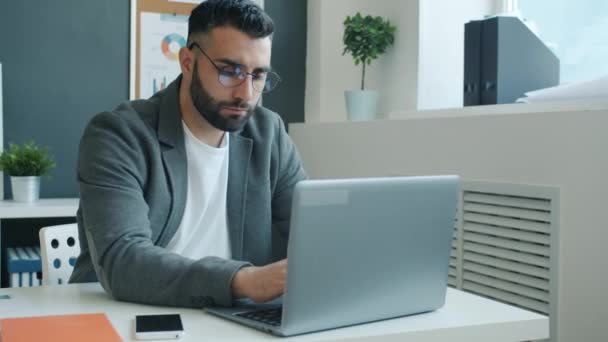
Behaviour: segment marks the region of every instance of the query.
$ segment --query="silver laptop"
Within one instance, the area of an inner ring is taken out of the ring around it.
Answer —
[[[429,176],[328,180],[311,180],[298,182],[294,190],[288,252],[288,266],[286,290],[281,299],[270,303],[258,304],[243,300],[236,302],[233,308],[214,307],[205,309],[210,313],[280,336],[288,336],[410,315],[434,310],[444,306],[452,238],[460,186],[458,176]]]

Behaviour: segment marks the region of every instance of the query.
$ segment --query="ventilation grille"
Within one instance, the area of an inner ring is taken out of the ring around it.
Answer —
[[[452,287],[458,287],[458,280],[460,276],[459,274],[461,261],[459,250],[460,250],[459,246],[461,242],[459,240],[460,235],[459,232],[459,215],[457,215],[455,221],[453,237],[452,242],[452,248],[451,252],[448,279],[448,285]],[[461,210],[460,202],[457,211],[460,214]]]
[[[499,184],[496,189],[492,189],[492,183],[465,182],[457,216],[450,263],[449,285],[458,288],[517,306],[544,314],[550,315],[551,288],[552,220],[556,210],[554,200],[555,194],[542,196],[543,191],[536,191],[533,186],[528,186]],[[546,187],[537,187],[542,190]]]

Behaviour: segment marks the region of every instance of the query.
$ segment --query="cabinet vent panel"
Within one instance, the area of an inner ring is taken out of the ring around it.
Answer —
[[[544,279],[539,277],[527,275],[522,273],[512,272],[495,267],[478,264],[473,262],[465,261],[463,265],[464,270],[486,275],[494,278],[527,286],[548,292],[549,290],[549,283],[548,279]]]
[[[478,264],[486,265],[492,267],[502,270],[512,271],[518,273],[534,276],[543,279],[549,280],[550,275],[549,273],[549,269],[542,267],[534,266],[495,257],[470,252],[466,252],[463,256],[464,262],[468,261],[472,261]]]
[[[454,233],[448,281],[451,286],[526,309],[550,315],[551,302],[555,288],[555,272],[551,269],[553,253],[557,250],[556,241],[557,216],[559,192],[554,188],[529,185],[483,182],[463,182],[462,190]]]
[[[467,222],[466,227],[467,231],[472,232],[484,234],[488,234],[499,237],[514,239],[514,240],[527,241],[543,245],[550,246],[550,236],[545,233],[541,233],[526,231],[519,229],[514,229],[502,227],[490,226],[471,222]]]
[[[470,222],[484,224],[491,226],[505,227],[524,230],[527,231],[533,231],[548,234],[551,226],[545,222],[535,221],[494,215],[471,212],[464,212],[464,222]]]
[[[509,239],[500,237],[497,237],[490,232],[486,234],[482,234],[467,231],[466,226],[465,227],[465,231],[463,237],[464,240],[491,247],[501,248],[509,251],[543,257],[550,257],[550,250],[548,246],[527,242],[520,240]]]
[[[526,219],[541,222],[550,222],[550,213],[547,211],[524,209],[526,208],[519,208],[507,207],[496,205],[473,203],[466,203],[464,207],[465,212],[484,214],[521,219]]]
[[[549,299],[549,296],[547,291],[540,290],[527,286],[520,285],[513,282],[500,279],[473,272],[466,271],[462,273],[465,281],[470,281],[479,284],[498,289],[525,297],[548,303]]]
[[[548,212],[551,211],[550,201],[545,198],[535,198],[526,196],[526,197],[514,195],[510,195],[505,193],[497,193],[473,191],[465,189],[464,198],[464,203],[471,203],[492,204],[506,207],[531,209],[534,210],[540,210]]]
[[[457,287],[456,279],[457,278],[449,276],[451,277],[448,277],[448,285],[451,287]]]
[[[545,268],[549,268],[550,262],[547,257],[538,256],[527,253],[523,253],[507,249],[470,242],[463,243],[463,248],[465,252],[469,251],[494,257],[496,257],[529,265],[539,266]]]

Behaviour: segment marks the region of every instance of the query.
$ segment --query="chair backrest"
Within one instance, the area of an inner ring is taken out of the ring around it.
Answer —
[[[42,228],[39,232],[41,251],[42,273],[42,285],[56,285],[67,284],[70,276],[73,270],[76,259],[80,252],[77,224],[70,224],[51,226]]]

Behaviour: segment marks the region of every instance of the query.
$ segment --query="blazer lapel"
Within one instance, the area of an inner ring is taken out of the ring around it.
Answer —
[[[181,80],[181,75],[168,86],[162,99],[160,105],[158,125],[157,130],[162,152],[163,163],[168,176],[168,181],[172,198],[172,203],[170,215],[164,228],[161,234],[159,244],[162,246],[166,246],[175,233],[177,229],[184,212],[187,192],[187,160],[184,142],[184,135],[181,118],[181,111],[179,106],[178,93]]]
[[[248,172],[250,158],[252,150],[252,140],[241,136],[236,133],[231,133],[229,140],[229,168],[227,198],[227,212],[229,233],[233,259],[238,260],[242,259],[243,255],[243,244],[244,222],[246,207],[247,192]]]

